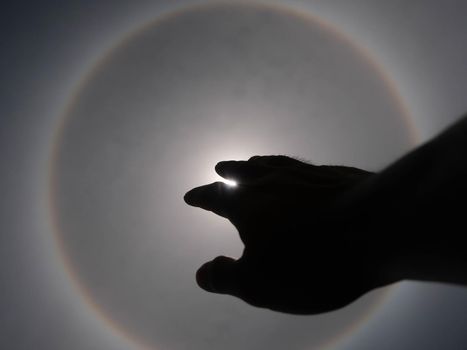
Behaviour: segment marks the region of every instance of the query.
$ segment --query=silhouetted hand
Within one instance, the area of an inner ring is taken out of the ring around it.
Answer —
[[[341,308],[372,289],[391,282],[379,280],[379,263],[385,254],[376,253],[367,238],[367,232],[360,224],[361,218],[355,218],[355,210],[336,205],[339,199],[360,183],[373,176],[370,172],[351,167],[337,166],[315,166],[284,156],[255,156],[246,161],[227,161],[216,164],[216,172],[224,178],[235,180],[238,184],[235,188],[220,182],[192,189],[184,197],[188,204],[211,211],[230,220],[237,229],[244,244],[243,255],[237,260],[221,256],[202,266],[197,273],[197,281],[200,287],[211,292],[234,295],[253,305],[283,312],[312,314],[325,312]]]
[[[242,256],[237,260],[225,257],[219,257],[201,267],[197,273],[198,284],[207,291],[234,295],[253,305],[291,313],[315,314],[341,308],[372,289],[406,279],[467,285],[467,249],[465,243],[465,199],[467,195],[467,115],[429,142],[410,152],[377,174],[354,168],[341,166],[313,166],[285,156],[256,156],[247,161],[228,161],[217,164],[216,170],[222,177],[236,180],[239,186],[231,187],[219,182],[193,189],[184,196],[188,204],[209,210],[230,220],[238,230],[245,247]]]

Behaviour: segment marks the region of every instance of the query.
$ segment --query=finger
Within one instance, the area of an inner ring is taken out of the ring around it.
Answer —
[[[231,210],[235,194],[235,188],[228,186],[222,182],[216,182],[211,184],[195,188],[186,193],[184,197],[185,202],[190,205],[214,212],[216,214],[224,217],[228,217]]]
[[[283,155],[269,155],[267,156],[254,156],[249,158],[248,162],[276,168],[287,167],[307,166],[312,164],[305,163],[301,161],[291,157]]]
[[[268,174],[271,170],[259,164],[246,161],[232,161],[223,161],[216,164],[215,170],[221,177],[239,182],[245,184],[256,180]]]
[[[196,280],[198,285],[203,289],[209,292],[215,293],[235,295],[239,295],[239,281],[240,283],[239,275],[238,262],[234,259],[223,256],[219,256],[213,260],[201,266],[196,273]]]

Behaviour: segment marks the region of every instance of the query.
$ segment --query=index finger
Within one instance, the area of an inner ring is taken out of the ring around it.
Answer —
[[[222,182],[215,182],[210,184],[194,188],[185,194],[184,199],[187,204],[207,210],[223,217],[227,218],[231,215],[235,193],[235,188],[229,186]]]
[[[215,171],[222,177],[226,179],[230,179],[243,184],[252,182],[266,175],[271,171],[267,168],[259,164],[247,161],[238,161],[230,160],[228,161],[222,161],[216,164]]]

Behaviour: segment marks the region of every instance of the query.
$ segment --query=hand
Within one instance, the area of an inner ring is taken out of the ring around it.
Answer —
[[[203,265],[197,272],[197,281],[200,287],[210,292],[229,294],[240,298],[252,305],[290,313],[313,314],[331,311],[345,306],[367,292],[384,284],[378,279],[378,268],[380,257],[372,252],[366,233],[352,210],[336,206],[339,198],[370,177],[372,173],[352,167],[336,166],[315,166],[284,156],[255,156],[246,161],[226,161],[216,164],[216,172],[224,178],[235,180],[238,184],[235,188],[220,182],[192,189],[185,196],[185,201],[190,205],[208,210],[226,218],[236,227],[244,244],[243,255],[237,260],[221,256]]]

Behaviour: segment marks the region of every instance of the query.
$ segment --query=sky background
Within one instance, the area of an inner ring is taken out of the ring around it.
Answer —
[[[148,27],[122,44],[122,39],[165,13],[196,3],[192,1],[48,1],[8,4],[2,12],[0,73],[2,79],[0,125],[1,174],[0,297],[0,347],[15,349],[137,349],[142,341],[154,349],[217,348],[273,349],[464,349],[467,345],[467,293],[465,288],[406,282],[370,295],[346,309],[323,316],[294,317],[252,308],[239,301],[202,292],[194,284],[193,272],[203,262],[221,253],[238,254],[240,247],[233,229],[221,220],[182,205],[181,196],[189,187],[214,180],[210,167],[225,157],[245,158],[257,153],[287,153],[315,161],[345,163],[378,170],[411,148],[436,134],[467,110],[467,47],[465,43],[467,3],[462,1],[327,1],[277,2],[324,20],[350,40],[344,41],[297,15],[255,10],[206,10]],[[382,78],[390,78],[402,99],[390,95]],[[68,117],[59,138],[56,131],[66,109]],[[401,115],[410,114],[417,139]],[[352,43],[367,51],[373,59],[372,64]],[[50,211],[50,196],[58,209]],[[48,185],[52,168],[52,190]]]

